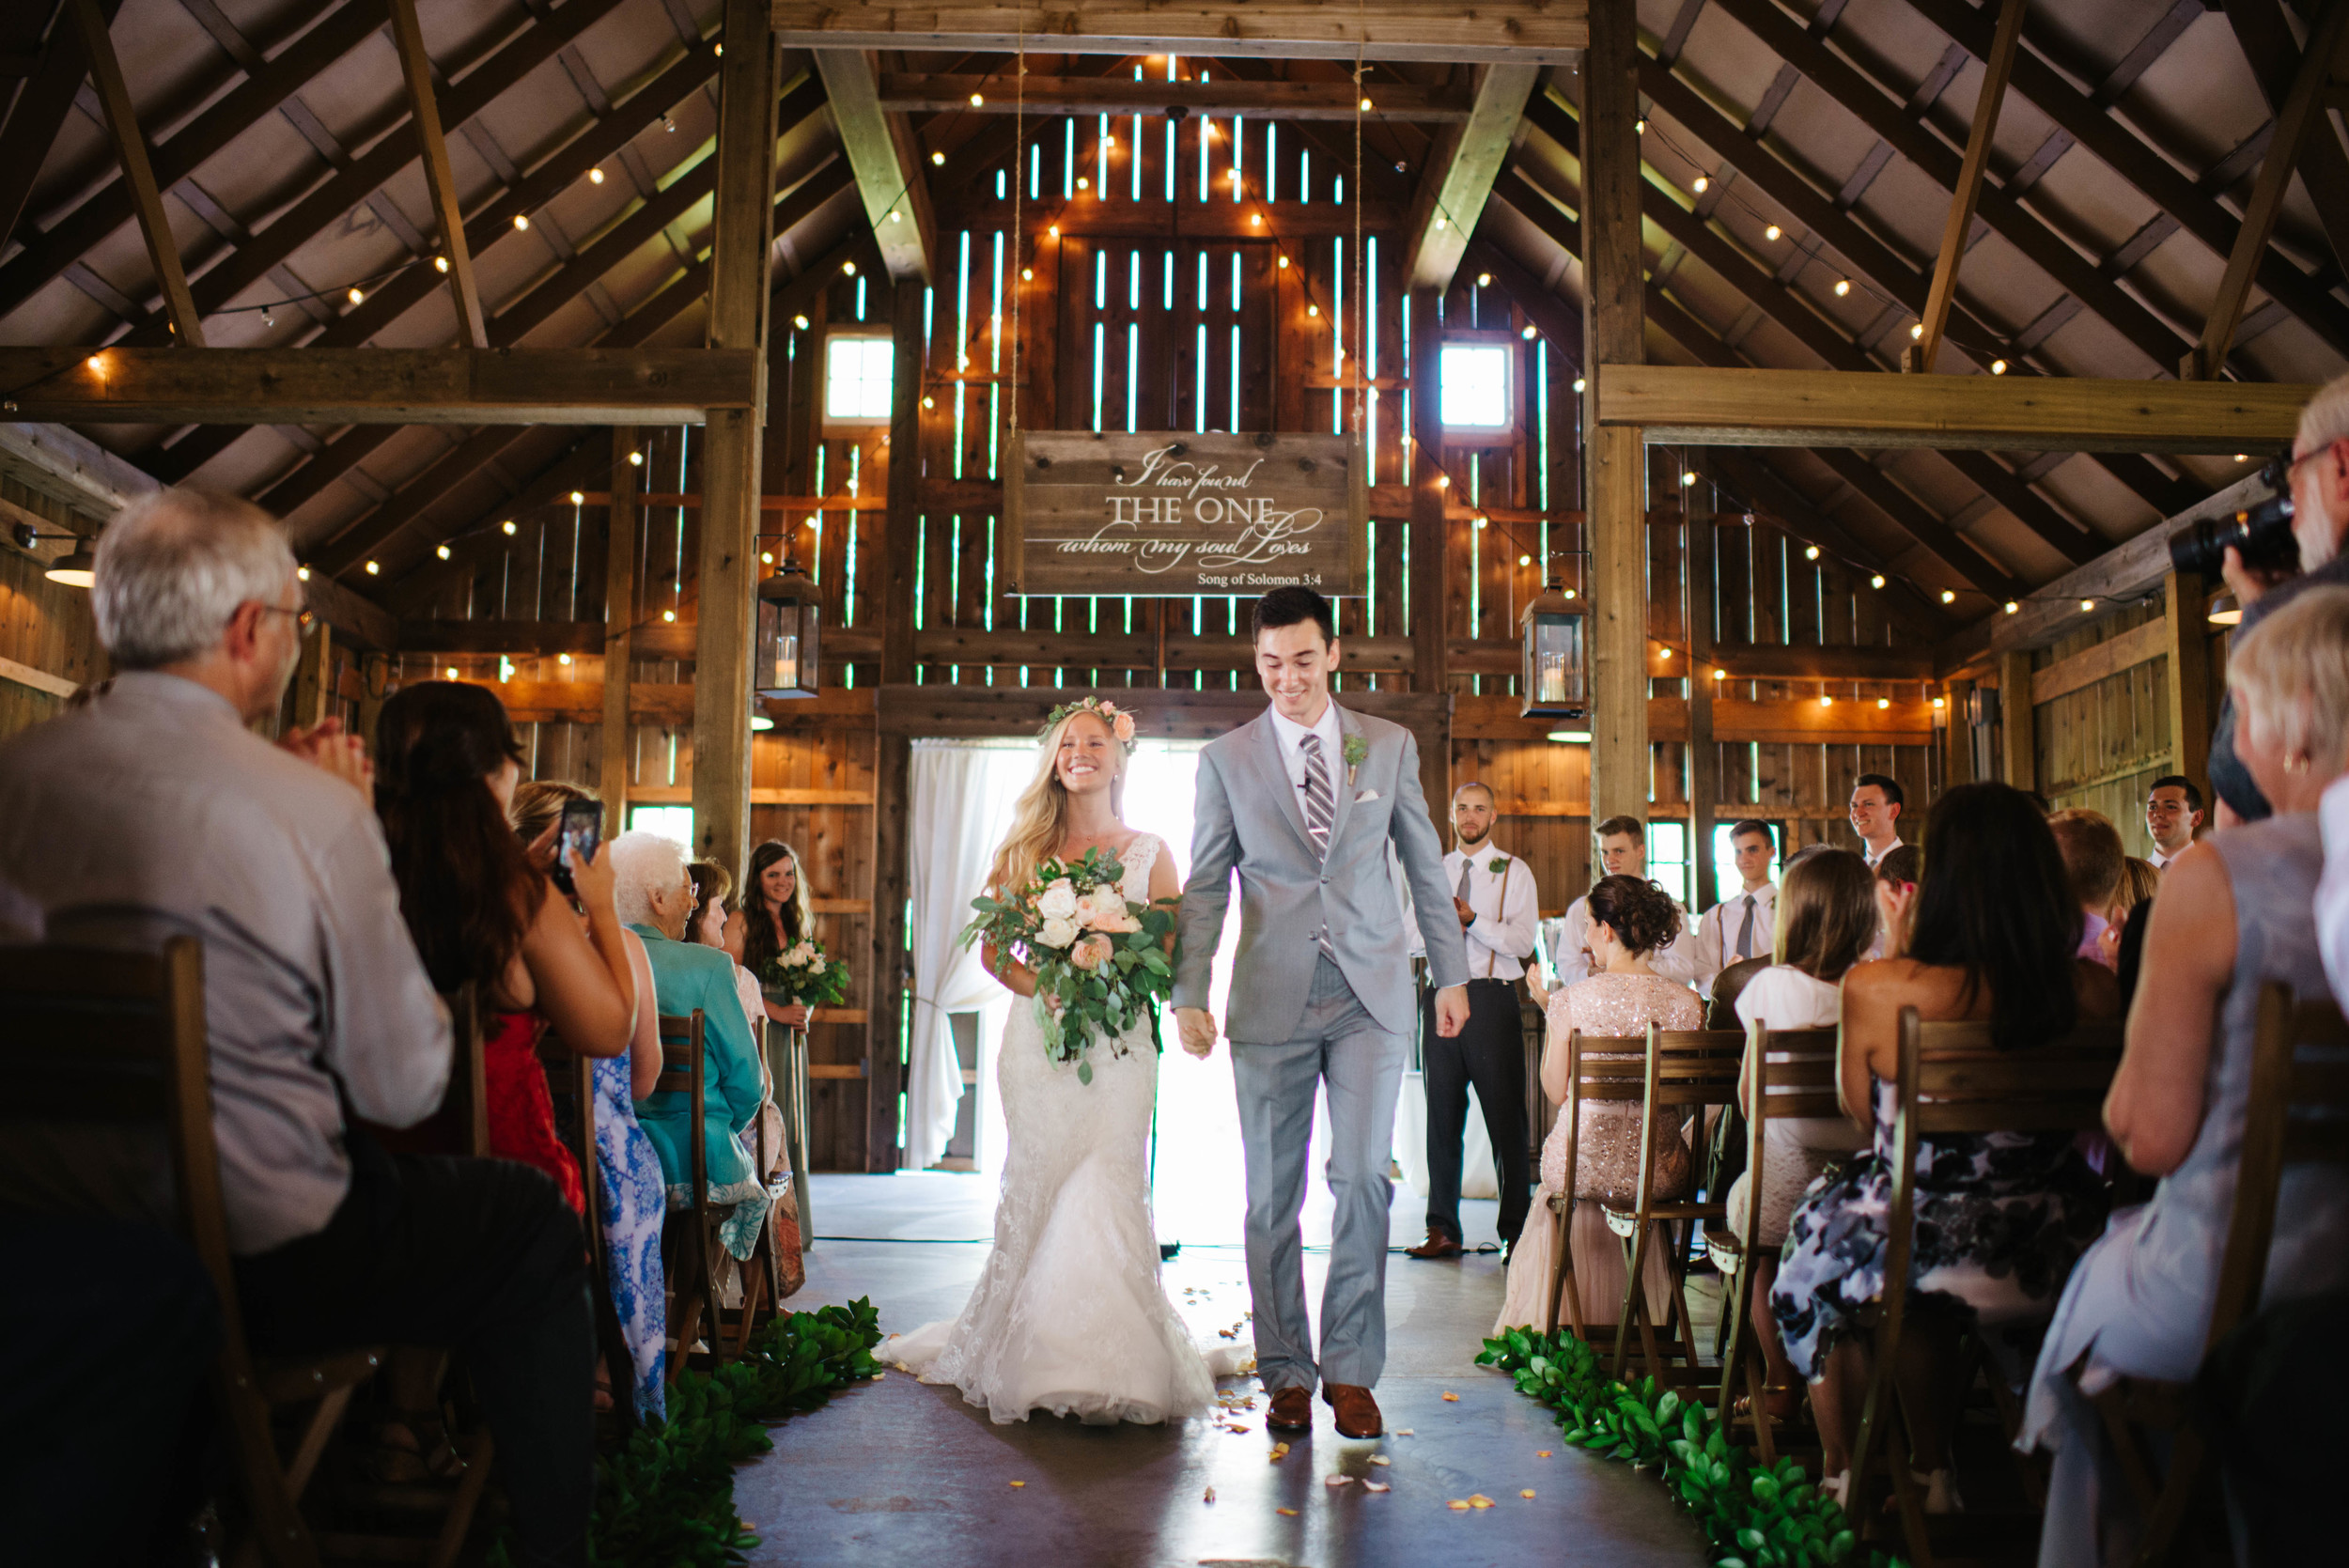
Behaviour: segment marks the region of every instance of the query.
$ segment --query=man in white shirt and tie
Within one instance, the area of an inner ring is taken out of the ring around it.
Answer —
[[[1904,787],[1890,776],[1870,772],[1858,777],[1848,805],[1848,817],[1855,833],[1861,839],[1863,858],[1871,868],[1903,842],[1897,829],[1904,806]]]
[[[2146,825],[2154,846],[2147,860],[2158,870],[2166,870],[2168,864],[2194,842],[2195,831],[2205,820],[2201,792],[2185,775],[2173,774],[2157,779],[2150,788],[2145,809]]]
[[[1527,1113],[1525,1036],[1517,982],[1534,947],[1539,898],[1530,866],[1490,843],[1497,804],[1488,785],[1472,782],[1459,785],[1450,805],[1456,844],[1443,863],[1469,955],[1469,1021],[1455,1038],[1439,1035],[1430,1011],[1423,1035],[1429,1188],[1426,1240],[1407,1254],[1424,1259],[1456,1258],[1463,1251],[1459,1207],[1469,1089],[1473,1084],[1493,1152],[1500,1202],[1497,1229],[1502,1244],[1513,1248],[1530,1209],[1532,1126]]]
[[[1601,876],[1645,877],[1644,825],[1635,817],[1624,815],[1605,819],[1595,828]],[[1684,908],[1681,930],[1674,939],[1648,955],[1653,972],[1700,990],[1708,986],[1714,970],[1706,967]],[[1568,908],[1561,925],[1557,947],[1551,955],[1561,987],[1576,984],[1590,974],[1589,958],[1583,945],[1590,925],[1587,899],[1578,898]],[[1534,998],[1546,1006],[1544,996]]]
[[[1767,955],[1773,951],[1776,885],[1768,878],[1776,848],[1774,832],[1768,823],[1750,819],[1737,822],[1732,830],[1733,858],[1743,885],[1738,893],[1717,904],[1700,922],[1696,943],[1703,966],[1712,975],[1743,959]]]

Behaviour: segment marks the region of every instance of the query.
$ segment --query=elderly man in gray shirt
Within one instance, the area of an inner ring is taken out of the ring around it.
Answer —
[[[180,930],[201,939],[215,1120],[229,1234],[246,1326],[259,1348],[299,1351],[383,1342],[464,1348],[490,1420],[525,1561],[583,1562],[592,1470],[592,1331],[578,1221],[548,1178],[520,1164],[387,1155],[345,1117],[412,1126],[439,1107],[451,1067],[450,1026],[410,938],[371,802],[364,751],[332,721],[272,746],[246,727],[277,712],[308,620],[290,549],[267,514],[231,498],[169,489],[128,506],[101,536],[92,599],[99,629],[119,674],[87,703],[0,746],[0,877],[40,908],[54,940],[144,943]],[[89,1206],[94,1193],[56,1190],[88,1179],[78,1161],[0,1158],[0,1204],[51,1210]]]

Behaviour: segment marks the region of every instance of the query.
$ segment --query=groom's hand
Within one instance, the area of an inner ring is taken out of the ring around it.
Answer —
[[[1434,996],[1438,1035],[1448,1038],[1455,1037],[1461,1033],[1470,1016],[1470,1008],[1465,985],[1440,988]]]
[[[1195,1057],[1203,1060],[1211,1057],[1218,1032],[1215,1017],[1205,1009],[1183,1007],[1174,1010],[1181,1045],[1185,1050]]]

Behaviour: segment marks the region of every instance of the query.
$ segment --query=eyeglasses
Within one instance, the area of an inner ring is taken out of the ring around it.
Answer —
[[[306,633],[316,622],[316,613],[305,608],[288,608],[264,604],[259,606],[265,613],[285,614],[293,617],[298,633]]]

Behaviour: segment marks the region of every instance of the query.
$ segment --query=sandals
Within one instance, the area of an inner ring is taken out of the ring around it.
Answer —
[[[374,1482],[392,1484],[457,1480],[464,1474],[468,1464],[453,1444],[443,1414],[438,1408],[417,1411],[386,1410],[381,1416],[375,1444],[361,1461]]]

